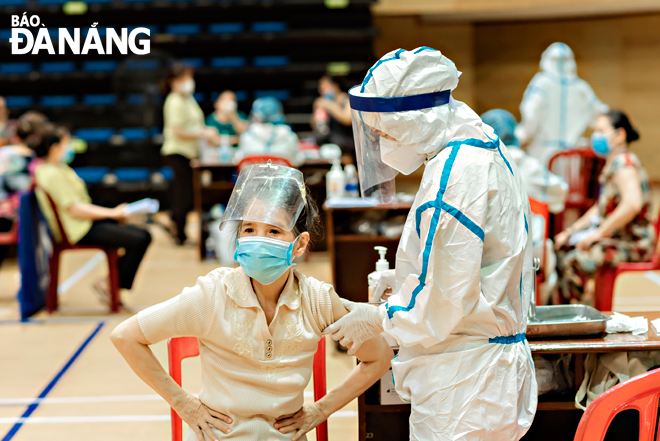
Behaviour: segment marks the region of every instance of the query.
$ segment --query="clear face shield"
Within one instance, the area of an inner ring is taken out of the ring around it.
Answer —
[[[239,221],[248,221],[264,223],[275,226],[287,231],[293,230],[296,222],[305,205],[305,186],[302,173],[296,169],[280,165],[275,165],[270,162],[263,164],[257,164],[246,167],[240,173],[221,222],[221,230],[225,229],[226,225],[231,224],[236,228]]]
[[[415,152],[409,151],[393,136],[391,128],[398,124],[406,124],[405,113],[449,104],[451,94],[450,90],[398,97],[376,97],[360,92],[361,86],[355,86],[349,92],[354,137],[362,198],[375,198],[381,203],[393,202],[395,194],[395,177],[400,172],[407,174],[419,167],[420,163],[415,164],[409,159],[419,155]],[[396,168],[390,164],[397,164]]]

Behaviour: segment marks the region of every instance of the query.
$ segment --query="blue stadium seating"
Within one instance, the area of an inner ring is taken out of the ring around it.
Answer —
[[[9,74],[28,73],[33,70],[33,63],[0,63],[0,73],[5,74]]]
[[[61,5],[65,3],[70,0],[37,0],[37,3],[43,5]]]
[[[131,59],[126,61],[125,67],[130,70],[151,70],[160,68],[161,64],[160,60],[154,59]]]
[[[242,67],[246,65],[246,57],[217,57],[211,59],[211,67],[218,68],[231,68]]]
[[[74,132],[75,136],[89,142],[105,142],[109,141],[114,134],[115,130],[111,128],[86,128],[82,129],[79,129]]]
[[[34,100],[32,96],[5,96],[6,104],[8,108],[17,107],[26,107],[33,106]]]
[[[245,91],[233,91],[236,96],[237,101],[241,102],[247,99],[247,92]],[[214,102],[216,101],[220,93],[221,92],[212,92],[210,95],[210,99],[213,103]]]
[[[0,6],[23,6],[27,4],[27,0],[3,0],[0,2]]]
[[[286,31],[288,27],[286,22],[253,22],[251,28],[252,32],[281,32]]]
[[[76,97],[73,95],[59,95],[55,96],[41,96],[41,105],[45,107],[66,107],[74,105],[76,102]]]
[[[253,64],[258,67],[280,67],[285,66],[289,64],[289,58],[286,56],[258,56],[253,58]]]
[[[120,135],[127,141],[141,141],[147,139],[147,129],[138,127],[136,128],[126,128],[120,129]]]
[[[181,62],[188,66],[193,68],[195,69],[200,68],[204,66],[204,62],[202,58],[184,58],[179,60]]]
[[[11,29],[0,29],[0,40],[8,40],[10,37],[11,39],[12,31]]]
[[[126,167],[113,170],[114,175],[117,177],[118,181],[129,182],[137,182],[144,181],[148,180],[150,176],[150,172],[147,168],[137,167]]]
[[[130,104],[137,105],[144,104],[146,101],[146,96],[142,94],[129,94],[125,96],[125,101]]]
[[[208,28],[208,32],[214,34],[235,33],[239,33],[244,31],[244,25],[241,23],[211,23]]]
[[[116,70],[118,66],[118,62],[111,60],[105,60],[101,61],[87,61],[83,62],[83,71],[90,72],[110,72]]]
[[[200,92],[198,92],[193,94],[194,97],[197,102],[203,102],[205,98],[205,94]]]
[[[281,101],[287,101],[290,97],[290,92],[287,90],[255,90],[254,95],[255,99],[267,97],[272,97],[276,98]]]
[[[155,0],[123,0],[124,2],[131,3],[141,3],[152,2]]]
[[[164,32],[168,34],[179,35],[192,35],[197,34],[201,32],[201,25],[197,24],[175,24],[166,26],[166,31]]]
[[[161,129],[158,127],[152,127],[149,132],[149,136],[153,137],[159,135],[163,134],[162,133]]]
[[[40,71],[44,73],[69,73],[75,71],[76,67],[75,62],[43,62],[40,66]]]
[[[163,176],[166,181],[170,181],[173,180],[174,174],[172,169],[168,166],[165,166],[161,168],[160,167],[159,171]]]
[[[85,183],[90,184],[103,183],[103,178],[107,175],[109,171],[108,167],[78,167],[74,169],[76,173]]]
[[[89,94],[83,96],[83,102],[88,105],[99,106],[113,105],[116,103],[117,99],[116,95],[112,94]]]

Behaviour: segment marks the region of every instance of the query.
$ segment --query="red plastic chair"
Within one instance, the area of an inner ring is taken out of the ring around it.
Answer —
[[[565,204],[565,209],[576,209],[581,216],[597,201],[598,177],[606,161],[595,155],[589,147],[571,150],[562,151],[552,156],[548,166],[550,171],[562,177],[568,183],[568,191]],[[556,213],[554,217],[554,235],[564,230],[564,213]],[[559,167],[563,163],[565,167]]]
[[[12,245],[17,244],[18,240],[18,226],[19,222],[17,217],[13,223],[10,231],[8,232],[0,233],[0,245]]]
[[[549,233],[549,209],[548,204],[529,197],[530,209],[533,214],[543,216],[545,225],[545,230],[543,240],[543,254],[541,260],[541,269],[537,275],[536,273],[536,288],[535,292],[537,305],[541,305],[541,296],[539,287],[545,280],[545,259],[546,243]]]
[[[639,441],[653,441],[656,437],[660,437],[660,429],[654,434],[658,411],[658,401],[660,397],[660,369],[656,369],[632,378],[606,391],[590,404],[581,419],[573,441],[599,441],[603,440],[610,424],[616,415],[622,411],[630,409],[638,409],[640,416],[640,426]]]
[[[58,213],[56,204],[48,193],[44,192],[48,200],[55,218],[59,233],[60,241],[53,241],[53,248],[52,255],[50,259],[50,279],[46,301],[46,308],[49,314],[58,309],[58,295],[57,291],[59,278],[59,271],[60,255],[65,251],[87,249],[100,249],[106,253],[108,265],[108,273],[110,293],[110,309],[111,313],[117,313],[119,310],[119,288],[118,253],[118,248],[106,248],[90,245],[83,245],[71,244],[67,236]]]
[[[660,212],[655,223],[655,241],[656,249],[650,262],[627,262],[621,263],[614,267],[610,265],[601,266],[598,270],[595,279],[595,307],[601,311],[612,311],[612,301],[615,282],[616,278],[621,274],[627,272],[640,272],[660,270],[660,249],[657,242],[660,238]]]
[[[180,387],[182,384],[181,363],[182,359],[199,356],[199,349],[196,337],[180,337],[168,339],[168,353],[169,371],[170,375]],[[325,336],[322,336],[318,344],[317,350],[314,356],[313,367],[314,396],[315,402],[326,396],[326,371],[325,348]],[[171,408],[172,441],[182,441],[182,421],[178,414]],[[327,421],[325,421],[316,428],[316,437],[317,441],[328,441],[328,434]]]
[[[278,164],[283,165],[289,167],[293,167],[291,163],[286,159],[281,157],[275,156],[262,155],[258,156],[247,156],[239,162],[237,166],[237,171],[240,172],[244,167],[255,164],[268,163],[266,162],[270,161],[274,164]]]

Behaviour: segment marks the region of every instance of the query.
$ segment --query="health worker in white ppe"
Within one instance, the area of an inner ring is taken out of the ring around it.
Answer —
[[[397,250],[395,269],[385,273],[375,294],[379,298],[388,286],[394,290],[387,303],[378,306],[362,303],[343,302],[351,312],[325,330],[352,352],[371,337],[383,332],[396,339],[401,350],[392,362],[396,390],[403,399],[411,401],[410,440],[469,440],[508,441],[521,439],[532,423],[537,403],[537,386],[529,347],[525,335],[533,278],[529,204],[520,175],[508,151],[496,135],[467,105],[450,97],[460,74],[453,62],[434,49],[423,47],[411,51],[399,50],[388,53],[371,68],[362,83],[349,91],[362,192],[384,201],[393,200],[395,175],[411,173],[425,163],[424,173]]]
[[[534,76],[527,87],[520,105],[521,121],[516,128],[516,136],[530,155],[540,160],[547,165],[551,157],[562,150],[575,148],[586,129],[592,125],[598,115],[609,111],[608,106],[600,101],[589,84],[577,76],[577,68],[573,51],[564,43],[554,42],[543,52],[540,63],[541,71]]]

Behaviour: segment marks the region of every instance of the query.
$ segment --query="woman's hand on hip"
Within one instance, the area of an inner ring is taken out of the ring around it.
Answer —
[[[186,394],[185,399],[174,409],[181,418],[195,433],[199,441],[205,441],[204,433],[209,440],[217,441],[217,436],[212,432],[212,427],[229,435],[231,431],[227,425],[232,423],[232,419],[228,416],[213,410],[206,406],[197,398],[190,394]]]
[[[290,441],[296,441],[302,437],[302,436],[316,427],[327,419],[319,404],[315,402],[315,403],[303,406],[299,411],[293,414],[285,415],[278,417],[274,425],[275,429],[282,433],[289,433],[297,431]]]

